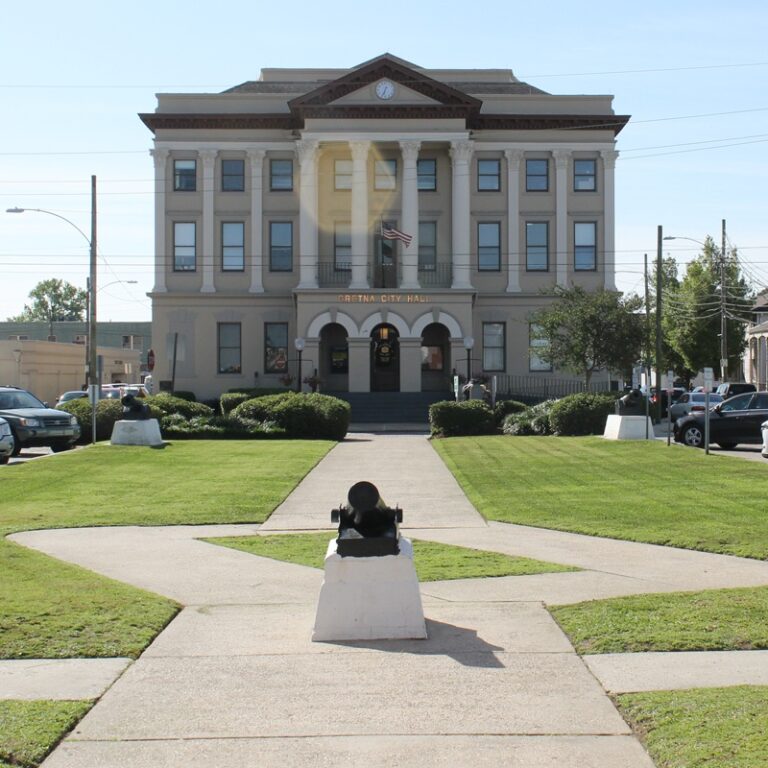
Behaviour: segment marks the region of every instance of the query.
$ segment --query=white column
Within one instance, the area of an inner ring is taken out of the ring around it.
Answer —
[[[202,225],[202,283],[201,292],[208,293],[215,292],[214,275],[214,219],[215,165],[217,150],[205,149],[198,152],[203,164],[202,185],[203,204]]]
[[[351,218],[352,271],[350,289],[369,289],[368,272],[369,211],[368,206],[368,181],[367,168],[370,145],[370,141],[352,141],[350,145],[353,160]]]
[[[246,152],[250,162],[251,178],[251,236],[250,241],[251,263],[251,281],[249,293],[264,293],[263,280],[263,163],[265,155],[265,150],[259,149],[251,149]]]
[[[400,289],[419,289],[418,274],[418,258],[419,242],[418,235],[419,207],[417,173],[417,160],[421,142],[411,141],[401,141],[400,145],[403,161],[402,186],[402,217],[401,230],[413,237],[409,246],[401,248],[402,257],[401,280]]]
[[[450,155],[452,160],[452,252],[453,274],[452,289],[471,288],[470,271],[470,163],[475,144],[469,140],[451,143]]]
[[[524,258],[521,246],[519,202],[520,198],[520,165],[525,151],[519,149],[507,149],[505,153],[507,166],[508,209],[507,213],[508,227],[508,241],[507,246],[508,258],[508,279],[507,292],[520,292],[520,275],[522,275]]]
[[[615,164],[619,154],[616,150],[602,150],[601,154],[604,167],[603,187],[604,205],[604,284],[606,290],[616,290],[615,275],[615,191],[614,178]]]
[[[149,151],[153,158],[155,169],[155,278],[153,293],[167,292],[166,281],[166,274],[168,267],[168,259],[166,243],[166,214],[165,207],[167,183],[166,172],[169,153],[168,149],[154,149]]]
[[[554,157],[556,172],[556,281],[558,286],[567,288],[568,272],[568,217],[567,202],[568,196],[567,177],[568,165],[571,154],[569,150],[556,150],[552,153]]]
[[[300,189],[299,200],[300,204],[299,223],[300,234],[299,241],[299,281],[298,288],[318,288],[318,236],[317,213],[317,174],[318,142],[311,140],[298,140],[296,144],[296,154],[300,167]]]

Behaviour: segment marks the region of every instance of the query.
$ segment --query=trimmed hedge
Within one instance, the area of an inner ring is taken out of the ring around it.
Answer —
[[[180,398],[192,402],[198,402],[194,392],[190,391],[177,390],[170,393],[173,397]]]
[[[496,431],[494,413],[487,404],[480,400],[470,400],[466,401],[443,401],[432,404],[429,410],[429,419],[432,436],[443,437],[492,434]]]
[[[96,414],[96,440],[106,440],[110,439],[115,422],[122,419],[123,407],[120,399],[102,399],[97,403]],[[92,441],[92,408],[90,402],[87,398],[80,398],[63,403],[57,408],[75,415],[81,428],[81,435],[79,442],[88,443]]]
[[[287,436],[284,430],[271,422],[254,422],[219,416],[200,416],[189,419],[180,414],[172,414],[164,417],[161,422],[162,433],[165,438],[185,439],[226,439],[283,438]]]
[[[596,393],[584,392],[567,396],[555,402],[551,409],[550,420],[553,432],[558,435],[580,435],[603,434],[605,427],[607,416],[615,412],[615,403],[619,393]]]
[[[286,392],[281,394],[264,396],[250,399],[237,406],[231,414],[235,419],[264,422],[273,422],[285,431],[287,437],[313,439],[343,440],[348,429],[351,411],[349,403],[334,397],[313,393]]]
[[[514,413],[519,413],[526,410],[529,407],[524,403],[514,400],[498,400],[494,408],[494,417],[496,425],[500,427],[504,422],[507,416]]]
[[[551,410],[556,401],[551,399],[532,406],[528,406],[522,411],[508,415],[504,420],[502,430],[504,434],[521,436],[532,435],[552,435],[552,430],[550,419]]]
[[[237,406],[246,401],[254,398],[277,394],[283,394],[287,391],[284,389],[260,389],[250,388],[252,389],[234,390],[230,390],[226,393],[222,394],[220,398],[220,413],[225,416],[232,412]]]
[[[160,394],[147,397],[142,400],[149,406],[153,417],[160,418],[173,414],[180,414],[188,419],[200,416],[212,416],[214,412],[212,408],[201,403],[194,402],[166,393],[160,393]]]

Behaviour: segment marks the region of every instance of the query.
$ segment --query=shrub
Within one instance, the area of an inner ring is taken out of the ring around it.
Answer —
[[[123,408],[120,399],[102,399],[97,403],[96,412],[96,440],[110,440],[115,422],[122,418]],[[65,402],[58,408],[76,416],[81,429],[80,442],[92,442],[92,408],[90,402],[86,397]]]
[[[299,438],[342,440],[346,434],[349,423],[351,408],[349,403],[334,397],[313,393],[301,393],[290,392],[277,395],[268,395],[247,400],[236,407],[231,415],[237,419],[255,421],[273,421],[280,427],[284,429],[288,437]]]
[[[615,411],[615,401],[618,393],[596,393],[584,392],[571,395],[558,400],[552,407],[550,417],[553,433],[560,435],[579,435],[600,434],[604,432],[607,416]]]
[[[180,398],[186,400],[190,402],[196,402],[197,400],[194,392],[188,391],[184,391],[176,390],[171,393],[173,397]]]
[[[492,434],[495,430],[494,412],[482,401],[478,400],[459,401],[443,401],[432,404],[429,410],[429,419],[432,436],[439,437]]]
[[[550,421],[550,412],[556,400],[547,400],[532,406],[527,407],[522,411],[508,415],[504,420],[502,430],[504,434],[513,435],[549,435],[553,433]]]
[[[526,410],[528,406],[524,403],[514,400],[498,400],[494,408],[494,419],[497,426],[501,426],[504,422],[506,417],[510,414],[519,413]]]
[[[242,403],[250,399],[253,399],[254,395],[246,392],[229,392],[221,395],[220,400],[220,408],[222,415],[226,416]]]
[[[167,438],[184,439],[242,439],[265,438],[282,438],[286,436],[285,431],[272,422],[254,422],[218,416],[198,416],[188,420],[182,414],[173,414],[163,417],[161,424],[163,436]]]
[[[191,419],[197,416],[209,416],[213,415],[213,410],[208,406],[201,403],[193,402],[165,393],[160,394],[144,398],[144,402],[149,405],[152,412],[153,417],[159,418],[173,414],[180,414],[186,418]]]

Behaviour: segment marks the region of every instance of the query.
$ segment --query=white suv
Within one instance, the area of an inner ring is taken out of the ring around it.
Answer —
[[[13,453],[15,444],[13,434],[9,424],[5,419],[0,418],[0,465],[8,463],[9,459]]]

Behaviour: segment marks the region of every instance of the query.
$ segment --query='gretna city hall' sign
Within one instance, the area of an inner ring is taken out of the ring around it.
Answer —
[[[338,303],[427,303],[430,299],[425,295],[413,294],[338,294]]]

